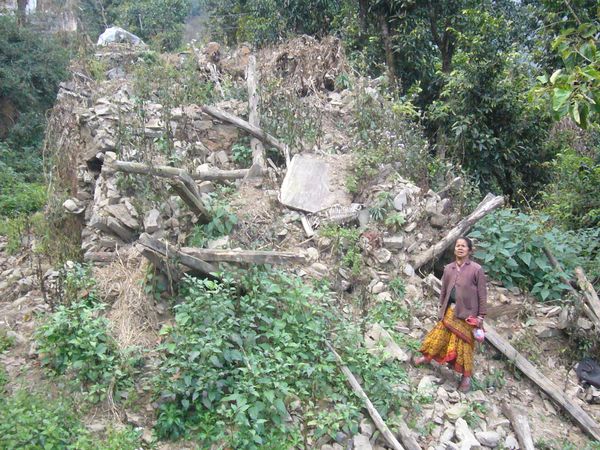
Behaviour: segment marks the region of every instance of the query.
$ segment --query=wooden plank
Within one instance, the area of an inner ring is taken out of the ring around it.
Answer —
[[[203,170],[196,173],[190,175],[192,179],[196,180],[209,181],[222,181],[242,179],[248,175],[250,171],[249,169],[237,169],[229,170],[212,169],[208,170]]]
[[[395,450],[404,450],[404,448],[392,433],[383,420],[380,414],[374,406],[360,385],[355,377],[329,342],[325,342],[327,346],[337,360],[341,370],[346,377],[356,395],[363,401],[374,423],[388,443]],[[408,450],[421,450],[421,448],[416,442],[415,438],[411,434],[405,438],[411,443],[407,446]],[[406,427],[402,427],[403,431],[409,430],[407,426]],[[403,421],[398,415],[397,420]]]
[[[596,440],[600,440],[600,427],[598,423],[583,410],[580,406],[573,402],[563,394],[559,387],[555,385],[547,378],[532,364],[516,350],[513,346],[500,336],[492,326],[486,323],[485,327],[486,339],[498,350],[502,353],[522,372],[552,399],[567,411],[583,430]],[[441,281],[430,274],[424,280],[438,295],[440,291]]]
[[[138,240],[138,244],[143,246],[167,258],[175,258],[180,263],[189,268],[197,271],[203,274],[216,278],[214,274],[219,270],[214,266],[196,257],[189,255],[183,253],[170,244],[161,241],[152,237],[146,233],[143,233]]]
[[[189,247],[184,247],[180,249],[181,253],[195,257],[208,262],[229,262],[255,264],[280,264],[301,263],[305,263],[305,257],[296,253],[288,252],[266,251],[242,250],[214,249],[208,249]]]
[[[526,414],[522,411],[508,404],[505,399],[500,406],[505,416],[509,418],[518,440],[521,450],[535,450],[530,428]]]
[[[457,238],[467,233],[474,224],[486,215],[504,204],[504,198],[501,196],[495,196],[489,193],[470,215],[462,220],[439,242],[420,254],[414,257],[412,264],[415,270],[421,267],[438,256],[450,246],[454,243]]]

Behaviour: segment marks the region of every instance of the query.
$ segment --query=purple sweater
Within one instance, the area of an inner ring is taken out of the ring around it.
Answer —
[[[485,316],[487,307],[487,293],[485,273],[480,265],[467,259],[459,269],[455,262],[449,264],[445,266],[442,278],[442,286],[440,296],[440,304],[439,319],[442,319],[448,306],[450,294],[453,288],[455,288],[456,299],[455,314],[456,318],[465,319],[470,316]]]

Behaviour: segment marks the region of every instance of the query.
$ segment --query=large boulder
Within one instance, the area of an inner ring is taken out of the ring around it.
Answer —
[[[137,36],[119,27],[110,27],[105,30],[99,37],[97,44],[99,46],[105,46],[112,43],[127,43],[133,45],[145,45],[143,41]]]

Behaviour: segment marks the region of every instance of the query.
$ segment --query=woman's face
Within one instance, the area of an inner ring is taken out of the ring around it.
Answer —
[[[467,242],[463,239],[458,239],[455,244],[454,253],[457,258],[461,259],[466,258],[469,254],[469,248]]]

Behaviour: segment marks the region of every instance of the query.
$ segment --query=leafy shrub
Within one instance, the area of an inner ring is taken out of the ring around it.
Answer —
[[[135,450],[141,447],[139,433],[129,427],[119,431],[109,430],[106,440],[101,440],[86,430],[79,419],[80,415],[69,402],[58,399],[53,399],[45,395],[23,391],[19,391],[10,397],[0,397],[0,447],[7,449],[23,448],[28,449],[51,449],[74,448],[85,450]]]
[[[339,317],[326,310],[329,300],[325,292],[311,287],[302,280],[282,274],[255,270],[242,275],[236,286],[231,279],[219,282],[189,278],[181,291],[185,292],[183,302],[176,307],[175,325],[164,330],[165,342],[160,348],[164,354],[157,385],[161,398],[168,400],[161,405],[156,428],[158,436],[175,438],[188,434],[193,437],[191,430],[205,430],[196,435],[206,447],[213,441],[239,449],[267,448],[289,448],[301,437],[298,425],[287,420],[292,402],[299,400],[301,409],[316,434],[334,434],[339,430],[356,431],[358,404],[338,374],[335,361],[324,344],[329,337],[329,323],[339,323]],[[403,373],[398,367],[376,359],[357,345],[360,335],[355,328],[344,323],[336,330],[339,348],[348,349],[348,363],[366,381],[365,388],[377,404],[400,404],[391,387]],[[326,399],[330,407],[323,408],[322,399]]]
[[[558,154],[556,160],[552,162],[553,174],[553,180],[546,189],[544,195],[545,211],[553,217],[560,224],[569,229],[575,229],[600,226],[600,196],[598,192],[600,184],[600,158],[596,161],[589,157],[578,155],[573,149],[566,149]]]
[[[334,252],[336,252],[341,261],[341,266],[351,270],[354,276],[359,276],[363,265],[362,256],[362,252],[358,244],[361,232],[361,230],[354,228],[345,228],[335,224],[331,224],[323,227],[319,233],[321,236],[331,238]]]
[[[45,188],[42,184],[26,182],[23,177],[11,168],[0,161],[0,216],[13,217],[34,212],[42,208],[46,201],[46,192]],[[7,151],[3,151],[6,147],[0,144],[0,156],[4,156]]]
[[[237,216],[229,210],[224,200],[219,198],[217,194],[210,197],[210,201],[206,204],[211,219],[208,223],[195,225],[188,239],[188,244],[197,247],[202,247],[210,240],[231,234],[238,221]]]
[[[79,291],[80,297],[70,301],[68,305],[59,305],[54,313],[49,316],[36,332],[36,337],[41,363],[57,374],[72,373],[77,380],[85,385],[92,400],[99,400],[108,394],[113,394],[112,390],[118,390],[129,386],[131,375],[131,367],[119,350],[115,340],[109,333],[109,320],[99,316],[104,307],[97,299],[94,291]],[[75,291],[82,287],[92,287],[86,279],[76,282],[74,278],[80,279],[77,273],[72,273],[66,277],[67,292]],[[79,276],[85,276],[86,271],[80,271]],[[75,266],[76,271],[80,266]]]
[[[242,167],[249,167],[252,162],[252,150],[249,146],[242,144],[234,144],[232,147],[232,160],[237,164]]]
[[[563,290],[567,288],[559,279],[559,275],[551,266],[543,250],[546,244],[568,273],[577,265],[593,268],[597,264],[591,258],[598,258],[597,251],[600,245],[597,240],[600,230],[596,229],[580,233],[564,233],[554,228],[545,228],[547,217],[542,216],[538,218],[509,210],[501,210],[490,215],[481,220],[470,235],[477,240],[477,248],[475,254],[491,277],[503,282],[509,288],[517,286],[529,290],[541,300],[551,300],[560,298]]]
[[[351,147],[356,157],[349,187],[355,192],[359,191],[364,186],[368,185],[375,177],[379,176],[382,166],[389,164],[402,176],[422,185],[427,182],[427,164],[429,157],[427,150],[427,145],[418,126],[413,123],[405,108],[400,106],[404,103],[387,94],[368,92],[365,88],[359,86],[358,93],[353,111],[355,116],[350,129],[352,138]]]

